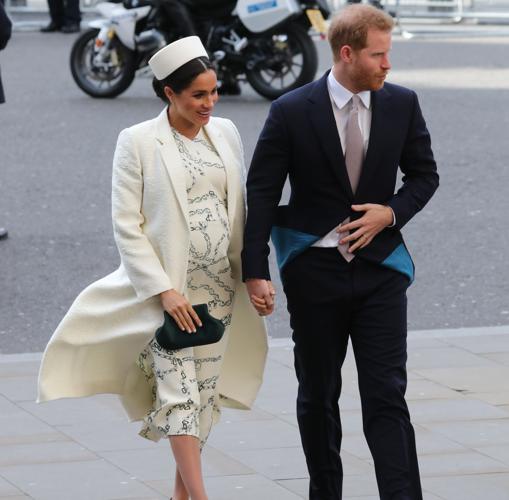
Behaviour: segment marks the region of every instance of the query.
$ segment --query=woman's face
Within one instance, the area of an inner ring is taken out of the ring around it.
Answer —
[[[216,73],[212,70],[208,70],[196,77],[188,87],[179,94],[174,93],[170,87],[165,87],[165,93],[171,103],[170,110],[171,116],[175,119],[182,122],[183,125],[201,128],[204,125],[208,123],[213,109],[218,99]]]

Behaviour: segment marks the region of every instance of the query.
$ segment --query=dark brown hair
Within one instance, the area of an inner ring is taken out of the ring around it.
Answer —
[[[156,95],[166,103],[169,104],[168,100],[164,92],[164,87],[170,87],[176,94],[180,94],[184,90],[189,87],[196,77],[205,72],[214,68],[210,60],[206,57],[199,57],[189,61],[162,80],[157,80],[154,76],[152,83]]]

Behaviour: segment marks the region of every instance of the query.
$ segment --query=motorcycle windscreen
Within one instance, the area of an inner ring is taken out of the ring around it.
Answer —
[[[239,0],[237,4],[237,10],[238,16],[243,24],[252,32],[257,33],[265,31],[276,25],[292,15],[301,12],[301,8],[296,0]]]

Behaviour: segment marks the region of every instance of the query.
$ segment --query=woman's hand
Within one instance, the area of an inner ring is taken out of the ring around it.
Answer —
[[[189,333],[196,333],[196,326],[202,327],[200,319],[186,298],[174,289],[170,289],[160,294],[161,302],[164,310],[170,314],[177,324],[180,329]]]

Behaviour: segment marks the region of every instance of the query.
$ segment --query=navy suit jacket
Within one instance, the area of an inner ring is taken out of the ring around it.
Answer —
[[[387,82],[382,89],[371,93],[372,115],[369,143],[357,191],[354,196],[350,185],[327,85],[328,71],[322,78],[287,94],[273,102],[253,155],[247,181],[247,200],[248,208],[242,259],[244,280],[251,278],[270,279],[268,260],[270,235],[276,248],[280,270],[294,257],[325,235],[350,215],[352,221],[364,215],[351,210],[351,204],[373,203],[389,205],[393,209],[397,226],[381,231],[367,247],[357,251],[356,256],[401,271],[413,280],[413,264],[404,244],[400,230],[429,200],[438,186],[439,179],[431,147],[430,137],[415,92]],[[278,206],[287,176],[290,182],[291,194],[288,206]],[[403,172],[403,185],[395,194],[398,168]]]

